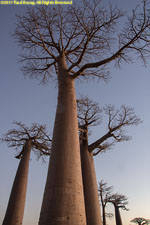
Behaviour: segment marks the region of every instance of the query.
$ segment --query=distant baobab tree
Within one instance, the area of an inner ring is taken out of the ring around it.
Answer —
[[[50,221],[52,225],[57,225],[58,221],[65,225],[69,224],[74,225],[80,224],[84,225],[86,224],[82,182],[78,128],[75,91],[74,84],[76,78],[88,78],[93,77],[104,80],[108,79],[108,75],[110,63],[121,65],[122,62],[131,62],[136,56],[139,57],[146,63],[146,58],[150,56],[150,24],[148,0],[143,0],[142,8],[136,7],[131,16],[127,16],[124,26],[119,24],[120,20],[125,14],[116,7],[109,5],[108,8],[103,7],[103,0],[88,0],[80,1],[79,5],[75,4],[63,7],[59,6],[53,7],[39,7],[29,8],[25,14],[17,17],[18,21],[16,26],[15,35],[16,38],[22,48],[22,59],[24,75],[37,78],[46,83],[48,79],[54,74],[58,81],[58,101],[53,136],[51,158],[50,163],[40,216],[39,225],[49,225]]]
[[[111,213],[106,213],[106,206],[111,195],[112,195],[113,187],[114,186],[108,186],[107,183],[102,180],[99,183],[98,187],[99,197],[100,195],[100,200],[102,208],[102,215],[103,221],[103,225],[106,225],[106,217],[108,216],[110,218],[114,215]]]
[[[26,197],[27,184],[28,180],[28,175],[29,163],[31,148],[37,156],[39,158],[44,156],[45,155],[50,155],[51,145],[51,140],[48,135],[45,126],[34,123],[30,128],[25,126],[23,123],[19,122],[14,122],[14,123],[19,128],[9,130],[1,139],[2,142],[6,142],[8,145],[8,147],[12,147],[18,150],[19,148],[19,152],[16,157],[16,158],[20,159],[20,161],[16,174],[11,192],[6,212],[2,225],[18,225],[22,224]]]
[[[137,217],[133,219],[129,222],[135,223],[139,225],[146,225],[150,224],[150,220],[140,217]]]
[[[83,182],[85,203],[86,215],[87,221],[87,225],[93,224],[94,225],[99,225],[101,220],[97,183],[95,170],[93,157],[111,148],[115,143],[129,140],[131,138],[127,135],[125,135],[124,128],[134,125],[138,125],[141,121],[135,114],[133,108],[123,105],[119,109],[115,109],[114,105],[108,105],[104,107],[104,112],[108,117],[108,121],[106,122],[107,130],[105,134],[91,144],[88,143],[89,130],[91,126],[96,126],[100,123],[102,115],[101,110],[96,102],[92,101],[87,97],[83,97],[77,101],[78,115],[79,125],[80,139],[80,143],[81,161]]]
[[[129,210],[126,208],[126,205],[128,205],[128,200],[127,202],[128,198],[124,195],[120,194],[115,193],[117,194],[113,194],[112,196],[108,197],[110,198],[106,201],[111,203],[113,204],[115,209],[115,213],[116,225],[121,225],[123,224],[121,218],[120,212],[119,210],[120,208],[127,211]]]
[[[98,104],[86,97],[84,97],[77,101],[78,116],[79,128],[80,145],[81,161],[82,172],[83,186],[84,192],[85,206],[87,225],[94,224],[92,225],[97,225],[101,224],[101,217],[99,201],[98,197],[97,184],[93,158],[93,153],[89,151],[88,136],[88,128],[91,126],[95,126],[99,124],[101,119],[101,110],[98,105]]]

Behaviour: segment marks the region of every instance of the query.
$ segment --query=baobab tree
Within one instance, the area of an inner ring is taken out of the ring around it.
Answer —
[[[136,8],[130,17],[127,17],[127,21],[124,27],[120,26],[121,30],[118,31],[117,23],[124,13],[115,7],[111,6],[106,10],[102,5],[102,0],[80,1],[79,5],[74,4],[69,7],[36,7],[28,9],[25,15],[18,16],[18,22],[15,32],[15,36],[23,50],[22,60],[23,64],[23,70],[25,74],[39,79],[44,82],[55,73],[58,83],[58,101],[53,134],[51,157],[41,211],[39,225],[57,224],[60,223],[64,225],[69,224],[74,225],[79,224],[86,225],[81,170],[80,153],[78,133],[78,128],[76,102],[74,83],[76,78],[83,77],[96,77],[100,79],[107,79],[108,65],[112,62],[119,65],[124,61],[128,61],[135,56],[139,56],[146,64],[146,58],[150,56],[150,27],[149,12],[146,0],[143,0],[142,9]]]
[[[115,209],[115,213],[116,225],[122,225],[122,222],[120,212],[119,210],[120,208],[127,211],[129,210],[126,208],[127,203],[128,205],[128,200],[127,202],[128,198],[127,197],[121,194],[114,194],[106,201],[111,203],[113,204]]]
[[[106,216],[111,217],[114,215],[111,213],[106,213],[106,206],[111,195],[112,195],[113,187],[114,186],[108,186],[107,183],[102,180],[99,183],[98,190],[100,198],[102,209],[102,215],[103,221],[103,225],[106,225]]]
[[[115,109],[114,105],[108,105],[104,107],[104,111],[108,118],[108,122],[106,122],[107,126],[107,130],[105,134],[91,144],[88,143],[88,138],[89,134],[88,132],[91,126],[96,126],[100,123],[101,115],[101,110],[96,102],[93,101],[86,97],[82,97],[81,99],[77,101],[78,115],[79,125],[80,139],[80,143],[81,161],[83,182],[85,203],[86,215],[87,221],[87,225],[93,224],[94,225],[99,225],[101,220],[99,200],[98,195],[96,175],[95,170],[93,157],[111,148],[115,143],[129,140],[131,138],[127,135],[125,135],[125,131],[123,129],[126,127],[134,125],[138,125],[141,121],[135,114],[133,108],[122,105],[119,109]],[[105,218],[103,218],[103,223],[105,223]],[[103,210],[106,208],[103,204]]]
[[[88,150],[88,127],[91,126],[98,125],[100,121],[101,110],[98,105],[93,101],[92,101],[88,98],[81,98],[81,99],[77,101],[78,115],[79,128],[80,138],[80,142],[81,164],[82,170],[83,186],[84,192],[85,206],[87,225],[91,224],[96,225],[101,224],[101,218],[99,201],[98,197],[97,184],[95,171],[93,159],[92,155]]]
[[[25,126],[23,123],[19,122],[14,122],[14,124],[18,126],[18,128],[9,130],[3,137],[0,141],[8,143],[8,147],[12,147],[18,150],[19,150],[19,152],[16,157],[16,158],[21,160],[20,161],[16,174],[12,188],[7,208],[5,216],[2,225],[18,225],[22,224],[24,212],[25,203],[28,178],[29,160],[30,158],[31,148],[37,156],[38,158],[43,157],[45,156],[43,155],[50,155],[50,152],[51,140],[48,135],[45,126],[34,123],[30,128]]]
[[[137,223],[135,224],[142,225],[146,225],[150,224],[150,220],[140,217],[137,217],[133,219],[129,222]]]

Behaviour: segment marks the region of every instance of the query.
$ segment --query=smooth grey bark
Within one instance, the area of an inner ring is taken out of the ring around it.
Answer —
[[[27,187],[28,177],[29,162],[31,149],[31,139],[27,140],[24,146],[24,152],[20,161],[18,168],[13,185],[9,200],[5,216],[2,225],[21,225],[23,220],[24,211],[26,196]]]
[[[114,205],[115,211],[115,213],[116,225],[123,225],[122,222],[120,213],[119,208],[118,206]]]
[[[86,225],[85,211],[83,189],[81,169],[80,151],[78,129],[77,115],[76,102],[75,90],[74,85],[74,80],[69,75],[66,70],[67,70],[65,63],[64,57],[59,59],[58,76],[58,101],[56,114],[53,134],[51,155],[48,172],[47,179],[39,221],[39,225]]]
[[[88,151],[88,141],[87,132],[84,132],[82,137],[80,139],[80,145],[81,159],[82,171],[83,185],[84,189],[85,207],[86,213],[87,225],[102,225],[101,217],[99,200],[98,195],[98,190],[96,176],[95,170],[93,157],[92,153]]]

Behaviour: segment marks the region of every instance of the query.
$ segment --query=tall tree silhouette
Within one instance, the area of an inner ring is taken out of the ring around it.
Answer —
[[[146,225],[150,224],[150,220],[140,217],[137,217],[133,219],[130,221],[139,225]]]
[[[57,224],[61,222],[64,225],[69,224],[74,225],[79,224],[86,225],[81,171],[80,154],[76,105],[75,89],[74,86],[75,78],[82,77],[96,77],[102,79],[107,79],[108,65],[112,62],[119,65],[125,61],[130,62],[132,57],[139,56],[146,64],[146,59],[150,54],[150,23],[148,5],[147,1],[143,0],[142,8],[136,8],[130,17],[127,17],[127,22],[124,27],[120,26],[121,30],[118,32],[117,21],[125,14],[115,7],[110,6],[106,10],[102,5],[102,0],[86,1],[80,1],[79,5],[74,4],[69,7],[41,7],[29,9],[26,14],[18,17],[18,23],[15,32],[16,37],[23,50],[22,61],[24,64],[23,70],[26,75],[38,78],[45,83],[52,74],[57,74],[58,86],[58,101],[54,127],[51,157],[47,178],[40,218],[39,225]]]
[[[112,194],[113,188],[113,186],[108,186],[107,183],[102,180],[102,181],[99,182],[98,190],[99,194],[102,207],[102,211],[103,225],[106,225],[106,216],[109,215],[107,216],[112,217],[112,214],[110,213],[106,213],[106,206],[108,202],[109,198]]]
[[[17,154],[16,158],[20,159],[20,161],[16,174],[12,188],[7,208],[5,216],[2,225],[18,225],[22,224],[26,197],[27,184],[28,180],[28,176],[29,162],[31,149],[34,151],[38,158],[43,156],[45,155],[49,155],[50,153],[51,140],[48,135],[45,126],[35,123],[29,128],[20,122],[15,122],[15,123],[18,127],[18,129],[12,129],[7,132],[0,141],[7,143],[9,147],[12,147],[20,150],[19,154]]]
[[[100,123],[100,119],[101,111],[97,104],[93,101],[86,97],[87,98],[81,98],[81,99],[77,101],[78,115],[79,122],[80,142],[81,163],[82,171],[83,184],[85,203],[86,217],[87,221],[87,225],[94,224],[92,225],[97,225],[101,224],[101,217],[99,201],[98,197],[97,184],[96,177],[92,152],[89,151],[88,140],[88,130],[89,126],[95,126],[99,124]]]
[[[106,133],[101,137],[89,145],[88,140],[88,132],[91,126],[95,126],[99,124],[101,116],[101,111],[97,103],[91,100],[87,97],[83,97],[77,101],[78,111],[79,126],[80,136],[80,146],[81,158],[82,172],[84,191],[85,203],[87,222],[88,225],[92,224],[97,225],[100,223],[101,217],[100,212],[100,208],[98,196],[98,192],[96,176],[93,157],[104,151],[108,150],[111,147],[117,142],[126,141],[131,138],[125,134],[124,128],[133,125],[137,125],[141,122],[139,118],[135,115],[133,108],[128,107],[124,105],[121,106],[120,109],[115,109],[114,105],[109,105],[104,107],[104,113],[108,116],[107,129]]]
[[[127,197],[121,194],[113,194],[107,201],[112,203],[113,204],[115,209],[115,213],[116,225],[122,225],[122,222],[120,213],[119,209],[121,208],[121,209],[129,211],[128,210],[126,207],[127,203],[128,205],[128,200],[127,202],[128,198]]]

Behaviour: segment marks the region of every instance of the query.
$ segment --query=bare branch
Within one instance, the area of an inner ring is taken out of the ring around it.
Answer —
[[[107,202],[109,202],[113,203],[115,207],[120,208],[127,211],[130,210],[126,208],[126,205],[128,205],[128,200],[127,202],[128,198],[124,195],[120,194],[115,193],[117,194],[114,194],[110,196],[109,197],[107,200]]]
[[[116,108],[112,105],[108,105],[104,107],[105,114],[108,116],[108,132],[100,138],[91,144],[89,146],[89,151],[91,152],[98,148],[97,151],[92,155],[96,155],[102,151],[99,151],[99,146],[101,146],[102,142],[104,145],[106,141],[110,139],[111,141],[109,144],[107,141],[107,145],[109,146],[109,148],[115,144],[117,142],[127,141],[131,139],[131,137],[127,135],[125,135],[125,130],[124,132],[123,128],[134,125],[137,125],[142,122],[139,117],[135,115],[133,108],[123,105],[119,108],[121,109],[114,109]]]
[[[107,206],[106,205],[110,197],[111,195],[112,197],[112,192],[114,188],[113,186],[108,186],[107,183],[102,180],[99,182],[98,189],[99,195],[103,206]]]
[[[131,16],[132,17],[128,17],[128,21],[126,22],[125,26],[122,30],[118,35],[118,50],[114,51],[113,52],[111,56],[105,58],[98,61],[87,63],[82,66],[79,70],[74,73],[74,78],[78,77],[78,76],[86,70],[90,68],[96,68],[109,63],[116,60],[116,64],[120,65],[122,61],[127,61],[128,63],[131,58],[130,55],[134,53],[140,57],[144,63],[145,64],[146,64],[146,60],[150,55],[150,39],[148,38],[150,34],[150,21],[148,1],[143,0],[143,7],[141,12],[139,8],[140,7],[136,7]]]
[[[112,148],[115,143],[112,141],[113,142],[108,142],[106,141],[102,144],[98,145],[98,148],[97,146],[95,150],[94,148],[93,155],[94,156],[95,156],[99,154],[100,153],[104,153],[110,149]],[[90,149],[89,150],[90,152]]]
[[[20,159],[24,150],[24,145],[27,140],[30,139],[32,140],[32,148],[37,155],[40,154],[40,156],[46,155],[50,155],[51,145],[51,140],[48,134],[47,135],[46,126],[44,125],[40,125],[36,123],[33,123],[31,127],[26,127],[23,123],[15,121],[13,124],[17,125],[17,129],[12,129],[7,132],[0,140],[7,143],[8,147],[12,147],[16,149],[16,150],[22,148],[21,152],[15,157]],[[39,152],[41,153],[36,153]]]
[[[82,96],[81,98],[77,100],[78,117],[79,127],[83,127],[96,126],[101,123],[101,115],[102,111],[96,102],[93,101],[87,97]]]
[[[59,62],[58,58],[64,55],[66,60],[67,70],[72,78],[82,77],[85,78],[95,77],[101,79],[108,80],[109,69],[108,66],[112,61],[116,65],[120,66],[122,62],[131,62],[135,56],[139,57],[145,65],[147,60],[150,56],[150,17],[149,0],[142,0],[142,6],[135,8],[130,16],[126,16],[126,21],[124,26],[118,26],[121,17],[125,17],[125,13],[110,4],[107,10],[103,5],[102,0],[82,0],[79,5],[77,3],[70,6],[48,7],[41,6],[28,9],[25,15],[21,16],[18,16],[18,21],[14,35],[19,43],[23,50],[23,61],[22,59],[24,73],[31,77],[35,77],[45,82],[56,72],[55,69],[58,66]]]
[[[71,74],[74,73],[72,69],[76,71],[82,67],[83,63],[88,61],[88,55],[103,55],[105,51],[109,49],[110,43],[110,36],[114,29],[115,21],[124,14],[116,8],[109,7],[111,8],[108,10],[104,10],[100,0],[97,0],[87,4],[84,0],[80,6],[80,7],[72,5],[72,6],[63,8],[62,6],[56,8],[40,7],[36,7],[33,9],[28,9],[25,16],[18,16],[18,23],[14,35],[25,52],[23,60],[23,71],[33,77],[37,78],[41,76],[41,80],[43,80],[42,75],[42,70],[45,77],[49,77],[53,72],[52,62],[54,60],[58,64],[58,57],[62,55],[63,50],[67,60],[68,70]],[[101,78],[105,77],[103,72],[103,76],[98,74],[98,71],[92,71],[96,76]],[[93,73],[85,71],[89,76]],[[52,67],[52,72],[48,71]],[[40,58],[43,60],[38,60]],[[88,5],[91,4],[91,7]],[[82,77],[83,73],[81,73]]]

